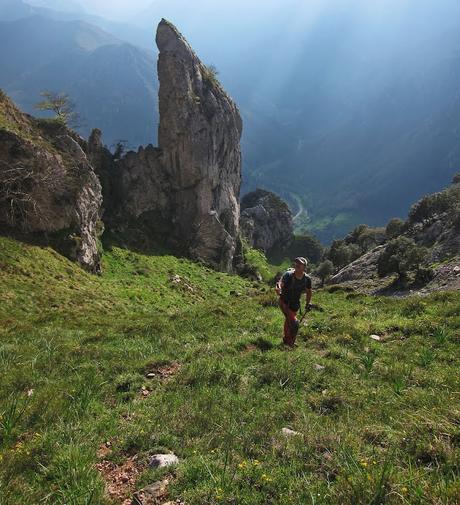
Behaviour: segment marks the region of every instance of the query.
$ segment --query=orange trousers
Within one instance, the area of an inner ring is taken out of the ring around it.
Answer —
[[[286,345],[293,346],[295,342],[298,330],[298,321],[296,317],[297,312],[290,309],[288,304],[286,303],[280,298],[279,301],[279,306],[285,317],[284,330],[284,336],[283,341]]]

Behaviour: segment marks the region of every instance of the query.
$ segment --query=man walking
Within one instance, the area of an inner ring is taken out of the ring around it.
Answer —
[[[306,303],[305,310],[307,310],[312,297],[312,285],[311,278],[305,273],[307,264],[307,260],[303,257],[297,257],[294,261],[294,269],[289,269],[276,284],[276,291],[279,296],[279,305],[285,317],[283,343],[291,347],[294,346],[299,326],[299,322],[296,317],[297,312],[300,308],[300,298],[303,292],[306,297]]]

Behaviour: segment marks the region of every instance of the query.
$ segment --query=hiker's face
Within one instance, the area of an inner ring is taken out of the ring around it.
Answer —
[[[304,264],[299,262],[295,262],[294,264],[295,272],[299,274],[302,273],[304,273],[305,269],[305,265]]]

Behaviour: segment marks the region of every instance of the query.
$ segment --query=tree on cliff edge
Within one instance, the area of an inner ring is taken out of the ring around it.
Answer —
[[[43,97],[43,100],[35,104],[35,109],[43,111],[49,111],[55,113],[55,119],[57,120],[66,126],[78,127],[80,124],[80,116],[75,110],[75,105],[67,93],[62,92],[58,93],[51,91],[44,91],[39,94]]]

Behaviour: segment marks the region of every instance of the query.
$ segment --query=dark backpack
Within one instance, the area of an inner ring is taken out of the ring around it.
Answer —
[[[297,300],[294,300],[294,271],[288,271],[289,274],[285,280],[283,289],[281,297],[287,303],[291,304],[295,301],[295,302],[299,302]],[[301,293],[307,289],[307,283],[308,283],[306,274],[304,274],[303,280],[304,284]]]

